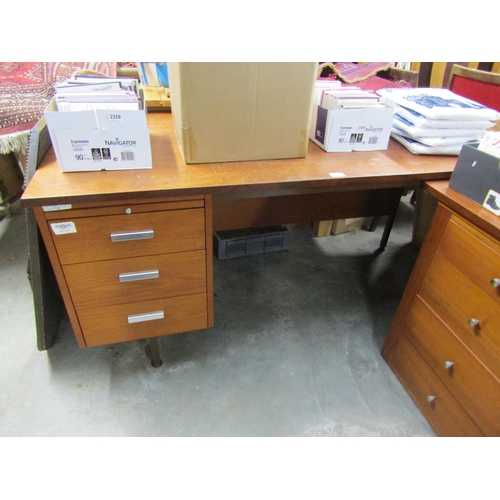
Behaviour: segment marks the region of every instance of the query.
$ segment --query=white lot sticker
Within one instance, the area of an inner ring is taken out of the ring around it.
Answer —
[[[72,208],[72,205],[70,204],[66,204],[64,205],[56,205],[44,206],[42,207],[44,212],[58,211],[63,210],[68,210]]]
[[[76,227],[74,222],[62,222],[60,223],[51,223],[52,231],[53,229],[54,234],[59,235],[72,233],[76,233],[77,232]]]
[[[106,114],[106,120],[112,123],[122,122],[122,115],[119,113],[108,113],[110,114]]]
[[[346,177],[345,176],[345,174],[341,172],[333,172],[328,174],[330,175],[330,176],[334,178]]]

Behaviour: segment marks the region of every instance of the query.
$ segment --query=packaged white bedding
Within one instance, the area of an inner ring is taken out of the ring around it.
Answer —
[[[453,146],[462,145],[472,141],[477,141],[484,135],[485,131],[481,131],[479,135],[473,137],[469,136],[450,136],[452,137],[430,136],[414,137],[403,130],[397,127],[393,127],[392,132],[398,135],[412,139],[427,146],[439,147],[442,146]]]
[[[409,136],[418,139],[422,137],[465,137],[476,138],[481,137],[484,133],[485,129],[465,128],[430,128],[418,126],[412,123],[397,113],[395,113],[393,126],[405,131]]]
[[[410,151],[415,154],[441,155],[445,155],[458,156],[462,148],[463,144],[444,146],[429,146],[422,143],[411,138],[405,137],[398,134],[393,131],[391,133],[391,137],[398,141]]]
[[[397,105],[395,107],[395,113],[396,113],[417,127],[436,129],[450,128],[459,129],[463,128],[468,129],[486,129],[493,126],[494,122],[487,120],[453,120],[431,119],[425,117],[416,111]]]
[[[381,97],[381,101],[394,107],[398,105],[413,110],[428,119],[441,120],[496,120],[500,119],[500,113],[456,94],[447,89],[433,88],[391,88],[377,91]]]

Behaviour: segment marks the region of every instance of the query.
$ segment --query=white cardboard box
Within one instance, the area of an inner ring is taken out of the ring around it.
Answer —
[[[328,110],[314,103],[312,110],[310,139],[327,152],[342,152],[383,150],[387,149],[392,128],[394,111],[393,107]]]
[[[54,99],[44,112],[51,139],[59,166],[63,172],[113,170],[146,169],[152,168],[152,160],[149,129],[148,131],[146,110],[98,110],[59,112]]]
[[[317,62],[184,62],[168,63],[168,67],[172,115],[179,145],[186,163],[204,163],[306,157],[307,152],[312,101],[317,70]]]

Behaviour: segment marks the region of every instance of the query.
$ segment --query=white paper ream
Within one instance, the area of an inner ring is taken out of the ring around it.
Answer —
[[[378,91],[382,102],[395,107],[397,105],[416,111],[426,118],[430,119],[455,120],[496,120],[500,119],[500,113],[456,94],[447,89],[433,88],[396,88],[392,89],[382,89]]]
[[[434,128],[451,128],[460,129],[464,128],[469,129],[479,129],[484,130],[492,127],[495,123],[488,120],[451,120],[429,119],[417,112],[413,110],[397,105],[395,108],[395,113],[402,117],[417,127]]]
[[[458,156],[459,155],[463,145],[451,146],[438,146],[434,147],[425,145],[413,139],[404,137],[399,135],[395,133],[391,133],[391,137],[392,137],[399,142],[404,146],[411,152],[415,154],[440,155]]]

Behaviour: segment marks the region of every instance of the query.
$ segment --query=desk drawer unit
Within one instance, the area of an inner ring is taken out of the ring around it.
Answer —
[[[473,225],[461,216],[440,204],[429,235],[423,246],[383,349],[384,357],[413,398],[438,435],[455,436],[500,436],[500,246],[497,240]],[[422,391],[422,379],[429,379],[431,373],[434,382]],[[415,364],[415,358],[419,361],[419,370],[407,368]]]
[[[209,196],[157,202],[102,206],[79,206],[63,211],[38,211],[36,215],[44,237],[49,243],[47,247],[79,345],[86,347],[147,338],[207,328],[213,325],[213,313],[211,202]]]

